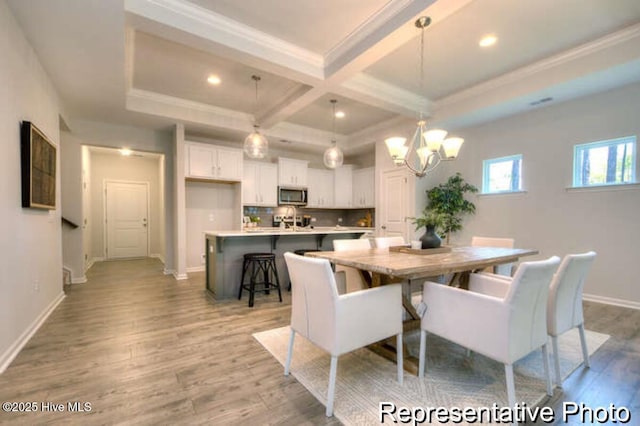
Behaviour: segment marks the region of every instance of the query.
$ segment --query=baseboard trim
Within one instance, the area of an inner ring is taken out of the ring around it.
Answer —
[[[72,277],[71,280],[71,284],[82,284],[87,282],[87,278],[84,274],[83,276],[75,278]]]
[[[617,306],[627,308],[633,309],[640,310],[640,302],[629,301],[627,300],[607,297],[590,294],[583,294],[583,300],[598,303]]]
[[[188,273],[195,272],[202,272],[206,270],[206,268],[203,264],[203,266],[192,267],[186,268],[186,272]]]
[[[173,269],[169,269],[165,268],[164,270],[163,268],[163,274],[166,275],[173,275],[175,271]]]
[[[180,274],[175,271],[173,271],[172,274],[176,280],[184,280],[188,279],[188,275],[186,273],[184,274]]]
[[[0,357],[0,374],[2,374],[32,337],[46,320],[62,301],[65,297],[65,293],[61,292],[21,335]]]
[[[165,264],[165,260],[163,255],[161,254],[151,254],[148,256],[152,258],[156,258],[158,259],[164,264]]]

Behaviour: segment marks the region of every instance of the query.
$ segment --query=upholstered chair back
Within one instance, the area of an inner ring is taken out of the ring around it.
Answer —
[[[515,361],[546,343],[547,339],[546,310],[550,283],[560,262],[560,257],[554,256],[546,260],[541,261],[523,262],[518,268],[503,302],[509,305],[509,351],[508,358]]]
[[[471,245],[481,247],[491,247],[514,248],[514,239],[510,238],[504,238],[482,237],[474,236],[472,238]]]
[[[375,248],[386,248],[394,246],[399,246],[406,245],[404,237],[400,236],[395,236],[391,237],[376,237],[374,240]]]
[[[297,332],[330,353],[335,346],[335,333],[332,326],[335,322],[335,307],[338,296],[335,278],[328,260],[324,259],[315,259],[296,255],[288,252],[284,255],[292,285],[292,306],[291,327]]]
[[[514,239],[510,238],[504,238],[482,237],[474,236],[472,238],[471,245],[479,247],[489,247],[510,248],[514,248]],[[510,276],[513,268],[512,262],[507,264],[496,265],[492,268],[487,268],[485,272],[493,272],[497,274],[506,276]]]
[[[335,268],[336,272],[345,272],[345,292],[349,293],[350,292],[362,290],[368,288],[367,284],[364,280],[359,270],[348,266],[336,265]],[[333,241],[333,245],[334,251],[342,251],[365,250],[371,249],[371,244],[369,239],[364,239],[341,239]]]
[[[366,250],[371,248],[370,239],[341,239],[339,240],[334,240],[333,245],[334,251],[362,250]]]
[[[583,254],[574,254],[565,256],[557,271],[551,283],[547,307],[548,311],[548,319],[547,326],[549,335],[557,336],[583,323],[582,295],[585,279],[590,268],[596,256],[595,252],[591,251]]]

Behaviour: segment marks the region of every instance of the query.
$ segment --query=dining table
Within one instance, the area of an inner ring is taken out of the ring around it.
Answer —
[[[387,248],[345,251],[330,251],[308,252],[306,256],[328,260],[335,265],[340,265],[358,269],[369,287],[401,282],[406,284],[406,288],[403,292],[402,301],[406,314],[403,324],[404,334],[419,328],[421,316],[411,300],[411,284],[417,282],[421,284],[428,278],[464,289],[468,289],[469,274],[478,271],[482,271],[497,265],[517,262],[522,257],[535,255],[539,253],[536,249],[465,246],[453,247],[441,247],[436,249],[414,250],[403,246]],[[386,358],[396,362],[395,338],[369,346],[371,350]],[[417,375],[418,360],[409,354],[405,346],[403,350],[404,366],[407,371]],[[423,301],[427,306],[429,301]]]

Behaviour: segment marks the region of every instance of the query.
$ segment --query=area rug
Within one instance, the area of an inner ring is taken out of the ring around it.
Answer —
[[[424,380],[405,372],[403,386],[397,382],[396,365],[366,349],[360,349],[339,357],[334,409],[334,414],[344,425],[361,425],[380,424],[380,402],[392,402],[398,407],[490,407],[496,404],[500,407],[508,406],[503,365],[476,353],[468,357],[464,348],[433,335],[429,335],[427,346],[427,369]],[[296,335],[291,374],[322,403],[326,404],[330,360],[330,356],[300,335]],[[514,364],[516,399],[530,407],[534,407],[547,399],[541,351],[536,351]],[[582,364],[582,356],[578,331],[575,329],[559,337],[559,346],[561,373],[564,379]],[[284,366],[286,358],[290,330],[288,326],[253,334],[254,338],[261,344]],[[590,354],[594,352],[608,339],[607,335],[586,330],[587,343]],[[419,344],[419,330],[405,336],[409,352],[417,357]]]

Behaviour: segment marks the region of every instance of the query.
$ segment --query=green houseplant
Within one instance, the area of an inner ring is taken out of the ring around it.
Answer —
[[[466,193],[478,193],[478,188],[473,185],[466,182],[459,172],[454,175],[449,177],[446,182],[426,191],[428,199],[428,204],[425,210],[431,210],[442,215],[442,223],[438,225],[438,229],[442,234],[446,236],[446,243],[449,244],[450,234],[462,229],[462,219],[464,215],[475,213],[475,205],[470,201],[464,198]]]
[[[426,230],[424,235],[419,239],[422,243],[422,249],[433,248],[438,248],[441,244],[441,240],[439,236],[436,232],[436,228],[441,227],[444,223],[444,215],[441,213],[431,209],[429,207],[425,207],[421,216],[412,218],[412,222],[416,227],[416,231],[417,231],[424,227]]]

